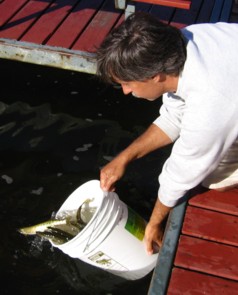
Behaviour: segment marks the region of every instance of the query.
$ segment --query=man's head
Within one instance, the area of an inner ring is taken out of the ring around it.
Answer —
[[[132,81],[139,81],[143,82],[152,78],[159,74],[174,76],[178,76],[182,70],[186,59],[186,48],[183,36],[177,28],[164,24],[150,14],[141,12],[137,12],[128,17],[121,25],[116,28],[107,36],[98,49],[97,54],[97,74],[104,81],[110,83],[121,81],[127,82]]]

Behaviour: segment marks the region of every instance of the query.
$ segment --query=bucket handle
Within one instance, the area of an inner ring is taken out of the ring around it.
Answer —
[[[88,239],[84,249],[83,252],[85,252],[88,248],[90,245],[90,241],[93,233],[97,225],[97,222],[100,214],[99,214],[102,207],[103,206],[101,206],[98,213],[96,218],[91,232]],[[103,200],[104,202],[104,199],[108,196],[108,192],[104,192],[103,195]],[[101,203],[103,204],[103,202]]]

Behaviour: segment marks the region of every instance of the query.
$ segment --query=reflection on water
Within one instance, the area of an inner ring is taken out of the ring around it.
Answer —
[[[1,280],[0,289],[1,294],[9,294],[13,292],[19,295],[34,294],[86,294],[136,294],[141,295],[146,294],[150,283],[151,274],[138,281],[128,281],[69,257],[46,242],[42,242],[39,237],[26,237],[19,234],[16,229],[47,220],[53,212],[57,211],[68,195],[81,184],[91,179],[99,179],[99,169],[111,159],[124,147],[143,131],[146,124],[154,119],[158,112],[154,105],[146,106],[145,119],[141,115],[141,105],[145,107],[144,102],[138,102],[128,98],[121,98],[118,90],[105,88],[105,86],[90,87],[97,83],[84,75],[7,61],[0,61],[1,70],[0,109],[0,228],[1,232],[0,255],[0,276]],[[119,196],[122,200],[147,219],[154,204],[157,188],[157,175],[168,151],[164,150],[159,155],[155,153],[130,165],[126,174],[117,187]],[[89,84],[86,93],[88,98],[83,97],[79,90]],[[7,87],[10,78],[14,81],[13,89]],[[109,95],[114,101],[110,100]]]

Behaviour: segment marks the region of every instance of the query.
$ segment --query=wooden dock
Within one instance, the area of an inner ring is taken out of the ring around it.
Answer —
[[[188,200],[173,209],[168,221],[164,240],[148,293],[149,295],[182,294],[234,295],[238,293],[238,189],[223,193],[197,188],[187,196]],[[0,0],[0,58],[8,59],[88,73],[95,74],[94,52],[109,31],[125,19],[125,11],[115,7],[114,1],[109,0]],[[164,1],[163,5],[151,4],[151,1],[136,0],[134,4],[137,11],[146,11],[157,16],[163,21],[179,28],[192,24],[199,23],[223,21],[229,21],[233,0],[193,0],[189,9],[168,6]]]
[[[234,189],[226,192],[219,192],[198,187],[190,192],[187,200],[175,208],[169,218],[164,241],[148,294],[153,295],[196,294],[233,295],[238,294],[238,193],[238,189]]]
[[[125,17],[124,10],[115,8],[115,4],[113,0],[13,0],[0,0],[0,58],[15,60],[77,71],[94,74],[95,73],[94,52],[109,31],[120,23]],[[181,28],[189,24],[207,22],[215,22],[223,19],[227,19],[232,5],[232,0],[193,0],[190,9],[176,8],[176,7],[143,3],[149,1],[137,2],[133,3],[136,11],[146,11],[157,16],[163,21]],[[171,1],[179,3],[180,0],[152,0],[166,4]],[[188,0],[181,0],[183,2]]]

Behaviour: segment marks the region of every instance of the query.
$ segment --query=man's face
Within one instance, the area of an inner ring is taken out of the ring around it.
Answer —
[[[120,84],[122,88],[124,94],[126,95],[131,93],[134,96],[138,98],[145,99],[151,101],[153,101],[160,97],[164,92],[163,89],[163,84],[159,82],[158,81],[157,79],[153,78],[145,81],[131,81],[127,82],[118,80],[116,82]]]

